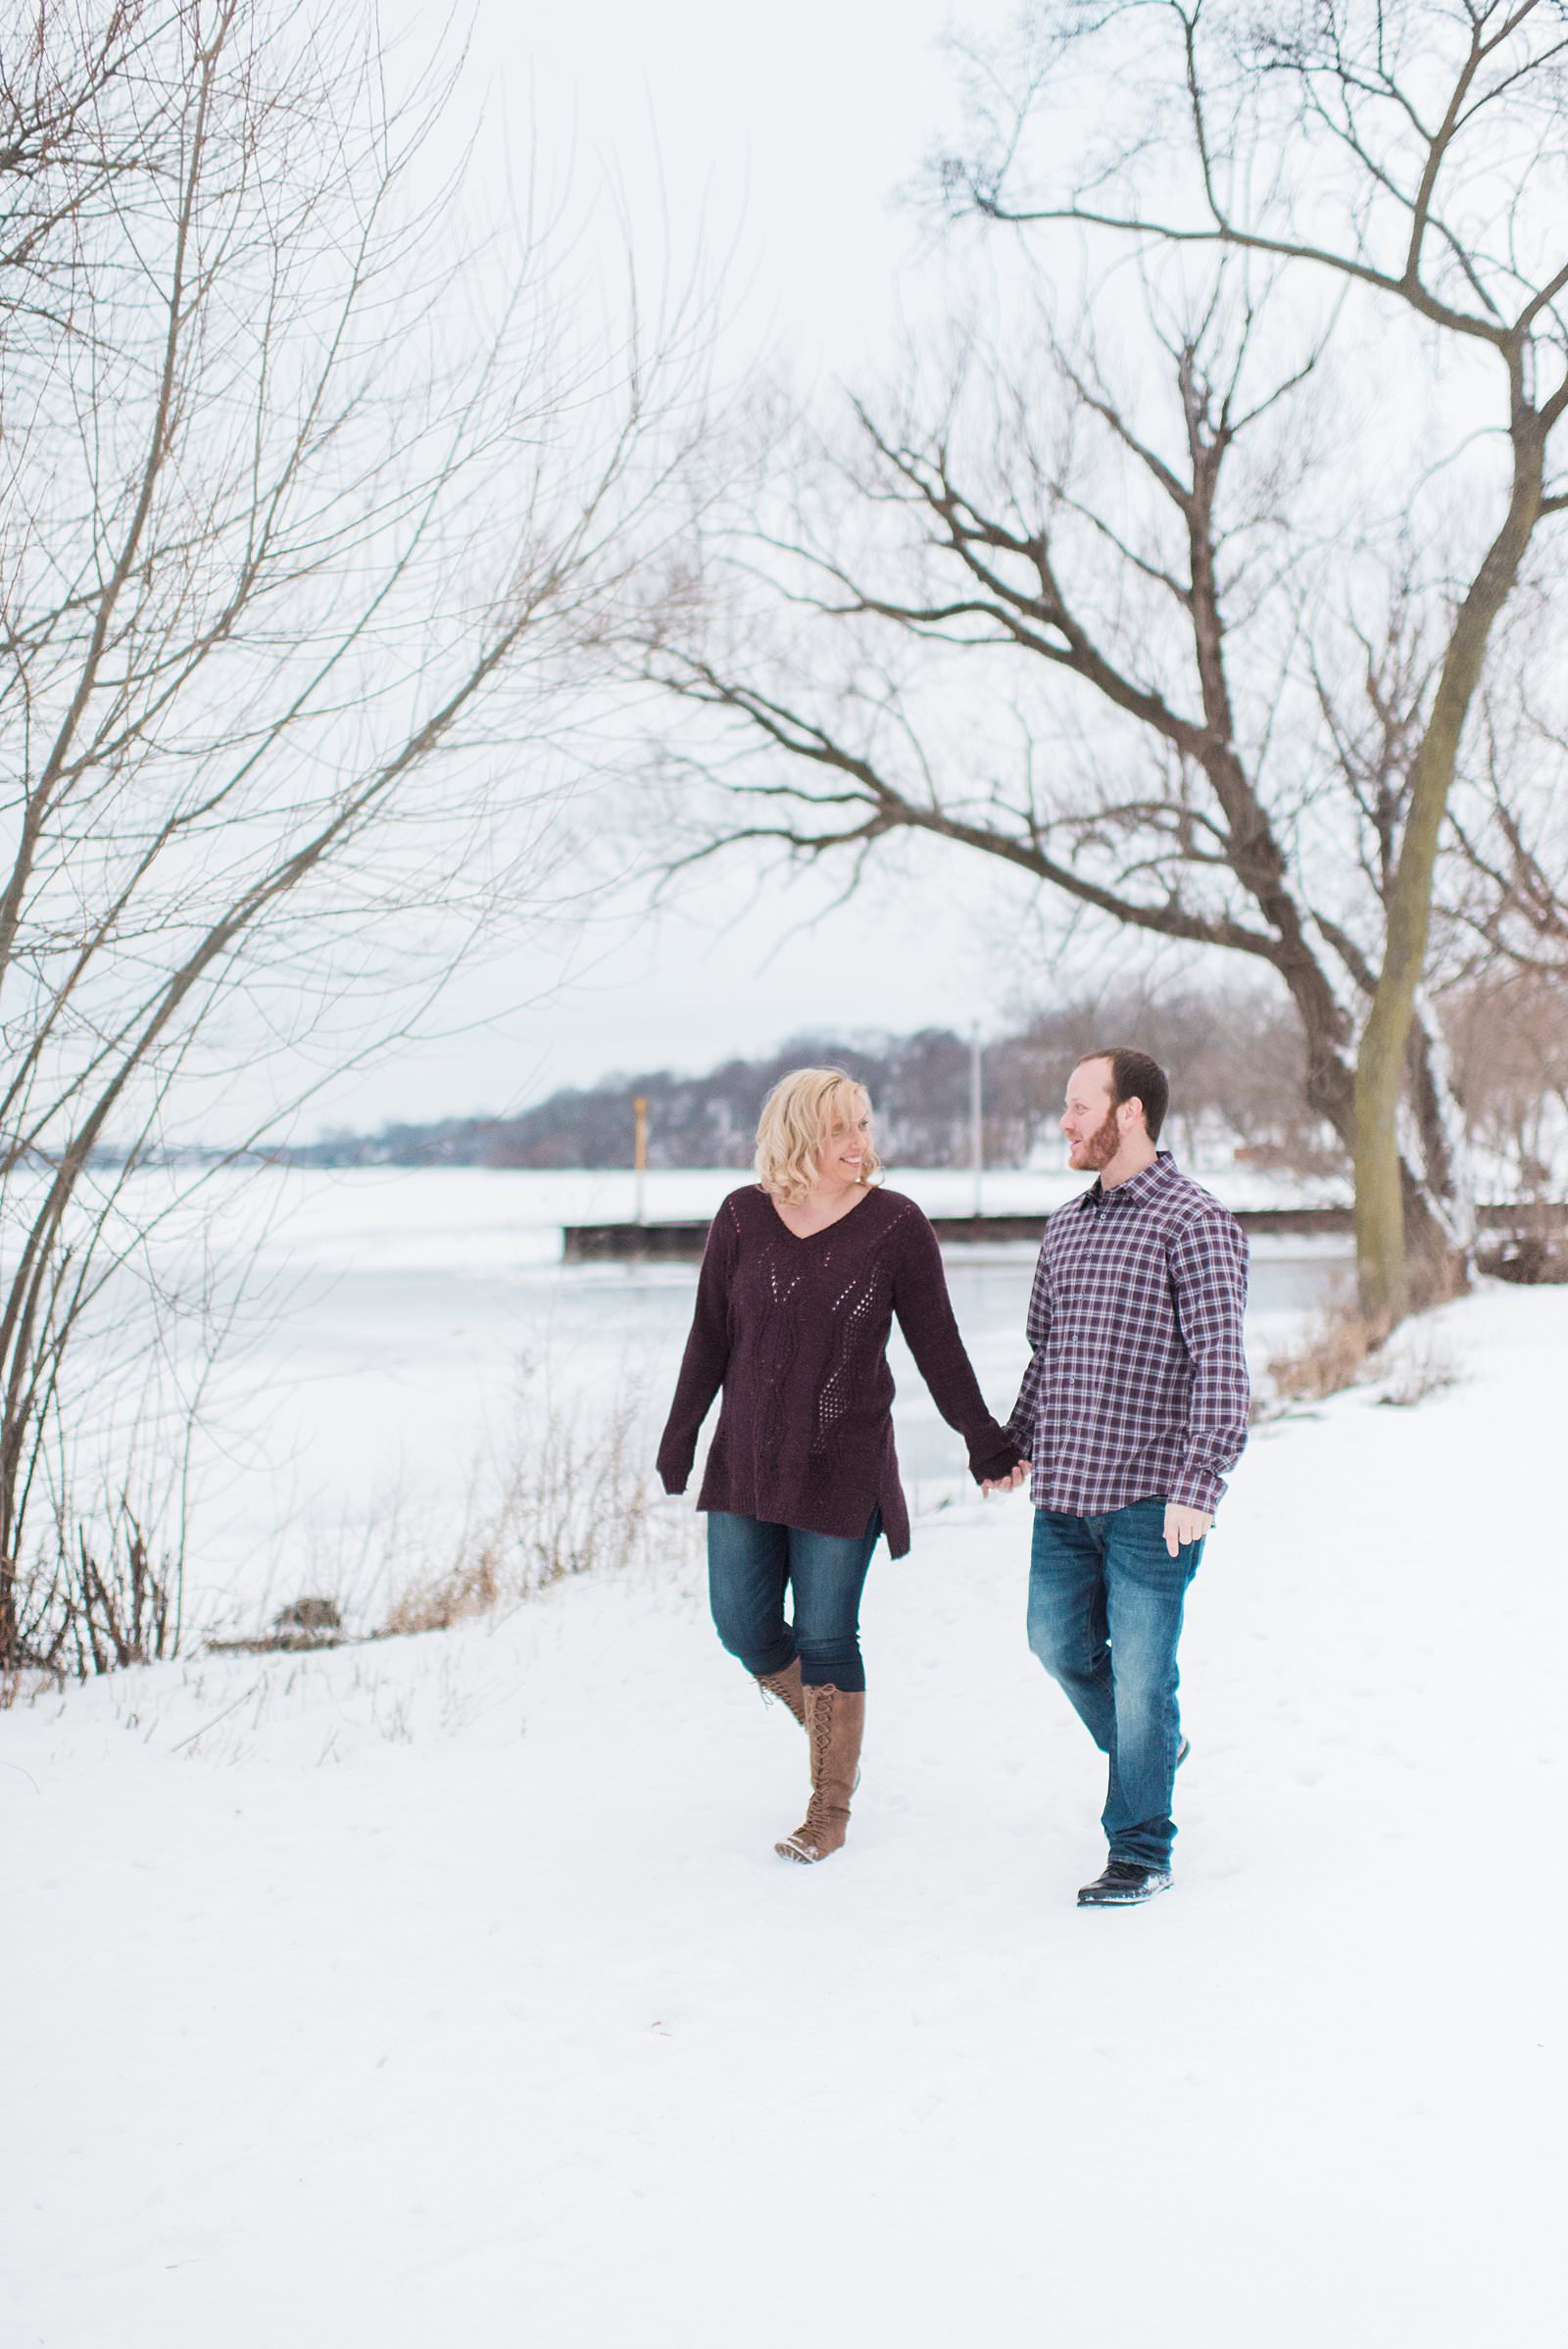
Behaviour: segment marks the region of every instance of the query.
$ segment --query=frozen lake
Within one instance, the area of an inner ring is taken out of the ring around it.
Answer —
[[[586,1436],[621,1398],[634,1401],[651,1455],[690,1317],[695,1266],[562,1265],[560,1223],[629,1213],[632,1178],[619,1174],[542,1174],[462,1169],[268,1173],[237,1181],[220,1213],[232,1258],[250,1266],[250,1299],[215,1386],[199,1469],[187,1590],[198,1620],[216,1608],[241,1621],[311,1589],[370,1608],[395,1529],[456,1519],[482,1456],[503,1451],[550,1409],[566,1413]],[[947,1268],[956,1313],[985,1392],[1000,1416],[1010,1407],[1025,1355],[1022,1326],[1034,1254],[1032,1247],[950,1249]],[[1347,1241],[1255,1243],[1250,1336],[1258,1362],[1316,1310],[1349,1267]],[[965,1475],[961,1444],[938,1416],[895,1333],[898,1442],[912,1506],[932,1506]],[[740,1178],[728,1171],[651,1175],[646,1205],[652,1218],[706,1214]],[[1070,1173],[988,1175],[986,1207],[1043,1214],[1082,1186]],[[972,1177],[921,1170],[889,1178],[932,1212],[961,1212],[972,1203]],[[1207,1175],[1210,1185],[1238,1206],[1281,1199],[1254,1176]]]

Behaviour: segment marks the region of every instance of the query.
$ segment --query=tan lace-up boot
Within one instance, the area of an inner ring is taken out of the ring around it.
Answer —
[[[863,1731],[864,1693],[840,1689],[830,1685],[805,1687],[806,1725],[810,1754],[812,1789],[804,1826],[774,1846],[779,1855],[804,1864],[819,1861],[840,1848],[846,1840],[852,1794],[856,1784]]]
[[[765,1699],[775,1699],[785,1705],[798,1723],[805,1729],[806,1716],[800,1659],[796,1656],[782,1672],[754,1676]]]

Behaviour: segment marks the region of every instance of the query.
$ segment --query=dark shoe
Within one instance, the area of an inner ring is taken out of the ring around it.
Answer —
[[[1182,1735],[1178,1747],[1175,1763],[1175,1767],[1179,1768],[1189,1756],[1191,1750],[1190,1741],[1186,1737]]]
[[[864,1694],[828,1685],[808,1685],[804,1691],[810,1755],[812,1789],[804,1826],[774,1845],[780,1857],[807,1864],[817,1862],[839,1849],[847,1838],[851,1798],[858,1777],[858,1768],[863,1732]]]
[[[1143,1902],[1171,1887],[1171,1871],[1112,1860],[1097,1880],[1079,1890],[1076,1901],[1079,1906],[1132,1905]]]

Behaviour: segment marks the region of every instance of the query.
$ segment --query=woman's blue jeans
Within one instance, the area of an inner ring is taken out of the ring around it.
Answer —
[[[754,1675],[777,1674],[799,1654],[803,1683],[863,1691],[865,1680],[858,1639],[858,1606],[871,1556],[882,1529],[879,1510],[874,1509],[863,1535],[852,1538],[829,1536],[716,1510],[707,1515],[710,1609],[721,1643]],[[793,1623],[785,1618],[786,1594],[793,1596]]]
[[[1037,1509],[1033,1537],[1028,1615],[1028,1643],[1066,1693],[1108,1763],[1108,1788],[1102,1820],[1111,1858],[1160,1869],[1168,1867],[1176,1829],[1170,1815],[1179,1737],[1177,1650],[1187,1590],[1202,1554],[1201,1540],[1170,1556],[1163,1540],[1165,1499],[1151,1498],[1094,1517]]]

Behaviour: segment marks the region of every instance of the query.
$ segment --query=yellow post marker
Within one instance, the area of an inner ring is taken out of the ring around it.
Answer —
[[[635,1121],[634,1153],[634,1221],[641,1226],[645,1221],[645,1182],[647,1167],[648,1101],[646,1097],[634,1097],[633,1104]]]

